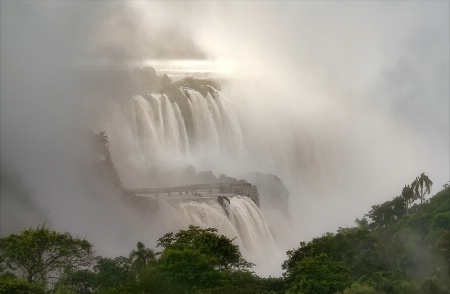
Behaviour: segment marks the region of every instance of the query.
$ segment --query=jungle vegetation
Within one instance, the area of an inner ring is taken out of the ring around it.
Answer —
[[[287,258],[281,266],[284,272],[282,277],[261,278],[252,271],[253,264],[244,259],[237,245],[228,237],[221,235],[213,228],[203,229],[192,225],[185,230],[167,233],[159,239],[157,247],[158,251],[148,248],[140,241],[128,255],[109,258],[96,255],[91,242],[65,232],[56,232],[44,226],[27,229],[0,239],[0,293],[52,293],[81,294],[132,293],[302,293],[308,294],[339,293],[344,294],[395,293],[413,293],[430,294],[449,293],[450,273],[450,187],[446,184],[443,189],[431,198],[425,200],[419,191],[416,204],[411,204],[411,199],[400,196],[374,206],[363,218],[357,219],[354,227],[340,228],[334,233],[326,233],[307,242],[301,241],[298,247],[287,252]]]

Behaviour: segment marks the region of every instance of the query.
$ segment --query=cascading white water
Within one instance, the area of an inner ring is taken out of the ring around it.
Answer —
[[[234,165],[241,159],[245,149],[240,120],[232,105],[220,92],[213,89],[204,95],[188,87],[179,87],[181,96],[186,101],[180,101],[166,95],[153,92],[147,95],[136,95],[131,98],[117,99],[105,96],[96,97],[98,114],[96,131],[105,131],[109,138],[111,152],[125,187],[148,187],[153,185],[147,171],[153,167],[168,166],[182,167],[190,163],[195,166],[202,163],[211,170],[225,164]],[[212,227],[217,228],[219,233],[235,239],[246,259],[257,264],[257,272],[264,275],[278,274],[282,257],[265,219],[258,206],[249,198],[242,196],[229,197],[230,203],[223,201],[227,206],[228,214],[215,198],[194,197],[187,202],[185,198],[158,199],[160,206],[158,217],[162,218],[168,232],[186,228],[189,224],[197,225],[203,228]],[[219,163],[214,166],[213,162]]]
[[[133,135],[140,147],[144,153],[148,150],[163,149],[176,154],[181,154],[188,153],[189,145],[184,120],[182,119],[180,110],[177,104],[170,101],[167,96],[154,93],[150,95],[145,99],[139,95],[134,96],[131,101],[133,108],[133,112],[127,113],[123,110],[119,109],[119,113],[112,113],[113,117],[118,116],[125,115],[128,119],[129,128],[134,131]],[[114,110],[118,110],[116,107]]]
[[[230,203],[223,201],[226,207],[222,207],[217,201],[216,197],[199,197],[187,201],[182,198],[157,199],[161,208],[159,213],[166,216],[173,215],[171,226],[179,228],[185,228],[189,225],[194,225],[204,228],[212,227],[217,228],[220,234],[223,234],[232,239],[236,238],[234,242],[239,245],[240,249],[247,260],[257,264],[257,269],[260,274],[272,274],[275,272],[272,268],[279,267],[280,260],[279,251],[270,231],[266,221],[258,206],[250,198],[243,196],[235,196],[229,197]]]
[[[354,219],[369,210],[371,204],[380,203],[395,195],[409,177],[423,170],[433,172],[436,185],[448,181],[448,50],[447,16],[438,13],[431,23],[421,12],[435,16],[435,8],[415,7],[406,14],[401,6],[387,9],[377,6],[373,15],[360,21],[373,7],[354,12],[353,24],[360,24],[350,42],[339,42],[352,26],[347,7],[333,15],[333,22],[344,26],[325,25],[314,16],[326,21],[330,14],[320,12],[320,7],[308,7],[277,5],[260,10],[248,5],[205,6],[203,2],[194,7],[186,7],[194,16],[185,17],[186,10],[149,0],[149,7],[138,5],[131,10],[95,8],[112,13],[87,13],[83,7],[68,7],[61,10],[51,5],[42,9],[34,5],[25,11],[2,3],[2,50],[2,60],[6,61],[2,69],[2,161],[24,174],[24,180],[36,193],[36,201],[50,210],[55,225],[82,234],[91,231],[94,236],[108,227],[102,213],[85,209],[92,201],[74,196],[84,189],[67,170],[79,170],[66,162],[73,149],[82,149],[78,137],[73,135],[72,128],[82,126],[89,112],[79,111],[79,93],[95,88],[107,88],[105,93],[120,96],[130,87],[117,82],[120,78],[97,68],[122,66],[131,58],[161,57],[178,59],[177,49],[199,49],[207,56],[236,62],[235,72],[222,92],[205,97],[215,125],[198,125],[202,130],[211,127],[218,140],[196,138],[188,104],[156,93],[137,91],[143,95],[114,98],[103,95],[94,98],[95,131],[107,131],[113,160],[126,187],[147,187],[151,174],[147,171],[157,164],[168,167],[192,164],[199,170],[210,170],[238,177],[237,172],[255,171],[275,174],[282,178],[291,193],[289,206],[294,217],[295,230],[284,230],[291,236],[301,231],[289,249],[319,233],[352,224]],[[186,70],[203,72],[207,59],[183,64]],[[178,24],[183,34],[179,40],[161,34],[167,27],[177,31]],[[277,241],[284,226],[270,223]],[[99,207],[116,217],[119,211],[105,205]],[[358,40],[366,40],[375,27],[380,28],[363,47]],[[260,29],[273,20],[276,25],[268,29]],[[267,207],[262,203],[263,215],[268,218]],[[70,12],[72,17],[61,17],[61,12]],[[36,22],[33,16],[50,21]],[[379,15],[386,24],[379,26]],[[88,80],[79,85],[80,76]],[[80,211],[91,218],[80,217]],[[115,227],[110,231],[124,231]]]
[[[212,96],[209,92],[205,96],[192,89],[181,86],[180,91],[183,95],[187,107],[184,107],[164,94],[152,93],[144,96],[136,95],[131,98],[117,99],[106,96],[96,97],[97,105],[97,126],[93,129],[105,131],[109,137],[113,157],[125,157],[129,161],[135,162],[134,167],[142,171],[156,165],[170,165],[176,162],[186,165],[190,164],[196,165],[201,157],[204,162],[225,158],[239,158],[245,148],[243,144],[243,135],[238,117],[230,103],[216,90]],[[127,170],[132,169],[133,165],[124,164]],[[129,183],[135,186],[137,180],[133,180]],[[118,164],[119,172],[122,164]],[[126,177],[123,182],[128,183]]]

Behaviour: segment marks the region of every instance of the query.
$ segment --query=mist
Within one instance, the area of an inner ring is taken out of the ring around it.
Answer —
[[[80,72],[94,65],[118,67],[150,60],[198,59],[228,62],[233,69],[222,92],[233,107],[243,130],[245,150],[238,154],[210,157],[206,155],[183,159],[182,165],[193,164],[197,169],[242,178],[249,172],[273,173],[283,180],[290,192],[290,226],[280,230],[292,237],[283,244],[283,250],[325,232],[352,225],[355,218],[360,217],[374,204],[383,202],[399,195],[403,186],[424,170],[434,182],[433,193],[449,180],[449,2],[289,2],[88,2],[1,2],[1,114],[0,119],[2,183],[4,174],[18,174],[32,201],[24,203],[2,189],[0,234],[5,235],[44,220],[55,229],[69,231],[88,238],[103,255],[124,254],[140,240],[154,247],[156,239],[175,225],[156,220],[146,213],[136,214],[133,208],[122,203],[117,192],[101,183],[95,185],[94,194],[85,184],[97,176],[87,167],[89,147],[83,133],[97,123],[98,114],[90,102]],[[129,161],[129,149],[115,143],[121,140],[108,133],[111,141],[111,153],[125,185],[142,177]],[[24,215],[19,222],[5,214],[12,209],[19,216]]]

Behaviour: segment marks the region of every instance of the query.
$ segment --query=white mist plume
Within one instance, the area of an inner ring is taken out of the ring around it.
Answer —
[[[1,2],[1,148],[2,170],[7,164],[22,174],[25,183],[33,190],[37,205],[47,211],[55,228],[85,235],[96,245],[113,254],[130,248],[136,240],[155,242],[144,217],[136,224],[133,213],[113,197],[92,200],[78,180],[83,164],[78,160],[83,154],[83,139],[77,134],[91,119],[83,107],[79,86],[71,68],[82,61],[104,59],[113,64],[150,58],[197,58],[205,56],[234,62],[236,74],[222,93],[236,106],[249,155],[239,162],[214,161],[199,164],[218,172],[244,176],[247,171],[257,171],[277,174],[284,180],[291,192],[294,243],[340,226],[351,225],[353,220],[369,210],[370,206],[398,195],[403,184],[408,183],[424,169],[438,186],[448,181],[449,143],[449,2],[264,2],[260,3],[220,2],[41,2]],[[120,249],[108,248],[108,244],[119,244]]]
[[[150,2],[136,5],[143,18],[159,10],[161,20],[178,23],[182,27],[188,28],[197,44],[209,57],[232,61],[236,66],[235,78],[224,90],[224,95],[241,110],[239,114],[249,152],[244,161],[234,163],[234,168],[219,160],[211,170],[221,166],[223,172],[234,174],[244,170],[253,170],[278,174],[286,182],[291,192],[292,209],[301,235],[311,237],[319,231],[336,229],[336,225],[351,225],[354,218],[369,210],[371,205],[398,195],[400,185],[409,182],[422,169],[428,170],[435,183],[448,182],[449,87],[448,3],[386,3],[368,2],[364,3],[264,2],[256,8],[253,3],[234,2],[230,3],[191,3],[181,6]],[[348,214],[349,204],[357,214]]]
[[[125,254],[139,239],[147,243],[157,238],[148,227],[149,220],[144,216],[136,219],[136,212],[132,211],[119,200],[119,193],[112,188],[100,184],[89,188],[88,183],[97,175],[89,168],[88,115],[84,111],[84,101],[76,67],[83,55],[87,40],[87,30],[91,28],[99,5],[74,2],[7,2],[1,1],[1,159],[2,187],[7,179],[4,175],[17,174],[23,185],[14,193],[6,193],[2,188],[0,232],[2,236],[30,226],[36,227],[44,221],[53,229],[71,232],[87,238],[105,255]],[[14,222],[16,218],[8,218],[11,208],[16,216],[23,214],[18,223]],[[149,234],[144,236],[136,232],[146,230]],[[32,217],[29,209],[34,209],[37,215]],[[20,206],[22,202],[29,202],[28,207]],[[23,187],[30,193],[22,193]]]

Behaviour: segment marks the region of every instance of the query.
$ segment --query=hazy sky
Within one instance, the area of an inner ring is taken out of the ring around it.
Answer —
[[[109,1],[1,1],[1,102],[0,117],[2,170],[7,165],[18,171],[27,185],[32,188],[38,201],[59,223],[59,228],[82,232],[92,219],[79,220],[79,215],[73,207],[84,208],[86,202],[74,200],[79,190],[73,176],[73,154],[77,152],[77,138],[72,131],[87,126],[79,93],[80,89],[71,69],[83,63],[100,59],[112,64],[149,59],[208,59],[231,61],[236,67],[236,74],[255,88],[254,97],[244,99],[262,120],[270,112],[275,113],[266,124],[280,139],[291,138],[293,146],[301,143],[287,135],[290,124],[312,128],[317,136],[329,133],[336,148],[327,149],[333,156],[334,164],[325,164],[327,171],[334,174],[338,185],[352,187],[339,190],[340,199],[308,197],[292,200],[301,212],[295,221],[317,223],[302,229],[305,239],[340,225],[352,225],[351,220],[367,212],[372,204],[387,200],[399,194],[403,186],[424,170],[435,183],[436,191],[449,180],[449,1],[257,1],[228,2],[214,1],[123,2]],[[317,210],[335,208],[327,213],[328,220],[318,221]],[[288,167],[281,176],[289,184],[295,183],[295,176],[289,177]],[[342,208],[356,211],[343,213]],[[59,196],[65,190],[70,196]],[[303,162],[306,155],[298,155]]]

